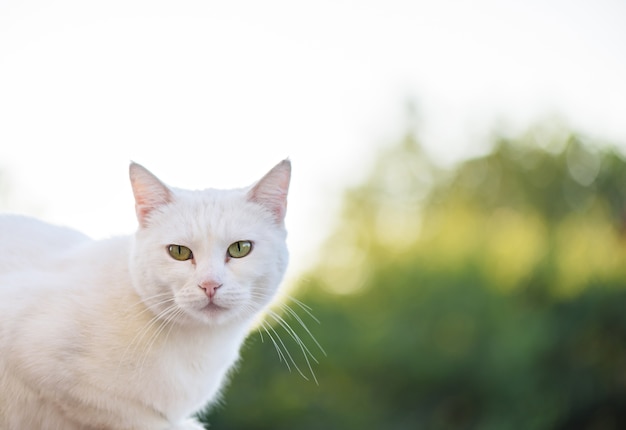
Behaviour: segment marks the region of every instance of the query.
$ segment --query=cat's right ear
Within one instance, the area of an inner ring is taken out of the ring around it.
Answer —
[[[170,202],[172,198],[171,191],[155,176],[144,167],[136,163],[132,162],[129,168],[129,174],[135,201],[135,206],[137,218],[141,227],[147,226],[150,213],[157,208]]]
[[[248,194],[250,200],[259,204],[273,213],[277,222],[282,223],[285,216],[287,204],[287,196],[291,174],[291,162],[287,159],[278,164],[258,182],[255,184]]]

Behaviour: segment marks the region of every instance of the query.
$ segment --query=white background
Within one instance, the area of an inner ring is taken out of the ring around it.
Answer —
[[[294,271],[310,265],[319,242],[331,227],[342,190],[359,180],[368,169],[381,145],[392,142],[405,131],[404,110],[408,100],[416,102],[420,126],[418,132],[429,151],[441,162],[450,163],[481,150],[479,142],[499,121],[520,130],[538,120],[557,115],[578,131],[626,146],[626,2],[616,0],[440,1],[360,0],[268,1],[0,0],[0,186],[11,191],[1,204],[5,210],[27,213],[83,230],[96,238],[133,232],[135,225],[132,198],[127,179],[128,160],[141,162],[170,185],[192,188],[244,186],[254,181],[287,155],[295,166],[288,219]]]

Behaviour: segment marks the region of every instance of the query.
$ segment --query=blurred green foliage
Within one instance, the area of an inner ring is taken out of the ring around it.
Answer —
[[[294,316],[285,312],[284,317],[319,361],[312,366],[319,384],[313,381],[302,351],[284,328],[274,325],[309,382],[281,362],[266,332],[247,341],[239,371],[223,395],[223,402],[204,417],[214,429],[495,429],[564,429],[614,430],[626,428],[626,161],[616,150],[562,130],[539,126],[516,138],[494,137],[491,152],[446,170],[434,166],[411,133],[381,155],[367,182],[346,194],[343,216],[322,252],[318,266],[298,285],[297,296],[313,309],[319,325],[295,301],[290,303],[328,353],[324,356]]]

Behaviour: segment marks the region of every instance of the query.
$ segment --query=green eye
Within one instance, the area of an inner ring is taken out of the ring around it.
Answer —
[[[188,247],[180,245],[168,245],[168,251],[171,257],[177,260],[182,261],[188,260],[194,257],[193,256],[192,252]]]
[[[250,253],[252,249],[252,242],[248,241],[238,241],[228,246],[228,255],[233,258],[240,258],[244,257]]]

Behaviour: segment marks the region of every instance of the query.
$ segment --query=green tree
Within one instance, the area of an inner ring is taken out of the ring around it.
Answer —
[[[241,368],[224,395],[223,404],[206,417],[213,428],[250,429],[617,429],[626,426],[626,250],[624,232],[626,194],[626,163],[619,152],[564,131],[547,135],[539,126],[516,139],[495,137],[490,153],[444,171],[433,165],[411,133],[381,155],[367,182],[346,194],[342,220],[321,253],[321,264],[302,280],[297,293],[321,322],[318,326],[298,303],[291,303],[328,353],[325,358],[292,313],[283,315],[320,362],[313,366],[318,383],[307,381],[281,363],[266,331],[263,344],[256,335],[244,350]],[[294,342],[286,345],[305,374],[311,377],[301,348]],[[290,339],[289,330],[275,324],[285,342]]]

